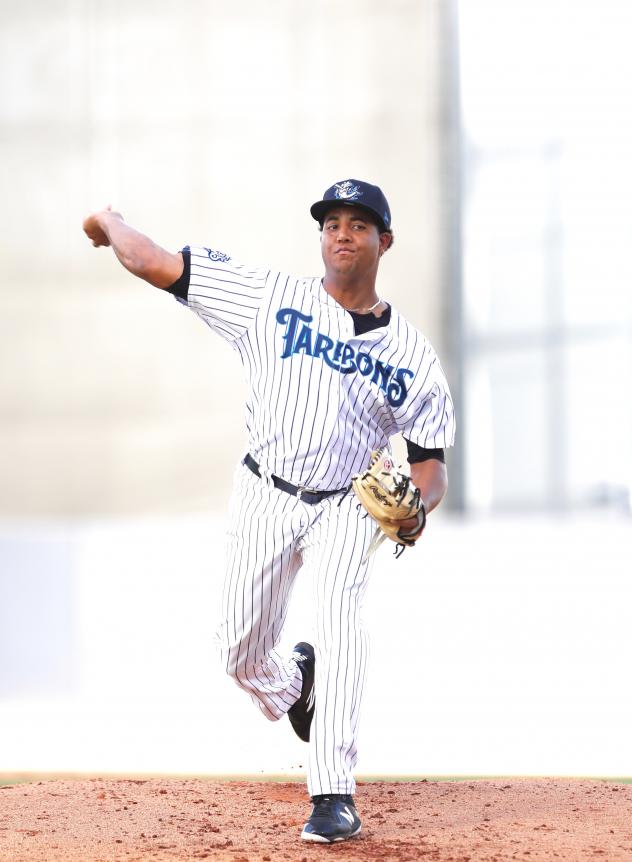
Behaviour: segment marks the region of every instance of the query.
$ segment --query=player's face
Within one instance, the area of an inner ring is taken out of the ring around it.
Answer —
[[[376,225],[363,210],[350,206],[342,206],[330,210],[324,219],[321,237],[321,248],[323,260],[327,271],[346,276],[360,276],[366,273],[375,272],[381,255],[388,245],[388,234],[380,234]]]

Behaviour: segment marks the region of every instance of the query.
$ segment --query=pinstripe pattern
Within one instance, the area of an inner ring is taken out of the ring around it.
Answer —
[[[296,277],[237,264],[230,259],[211,261],[208,249],[192,248],[188,306],[236,348],[244,365],[248,383],[246,414],[249,451],[262,468],[297,485],[323,490],[347,486],[352,475],[365,467],[368,453],[385,445],[391,435],[400,430],[406,438],[425,448],[451,447],[454,439],[454,411],[447,383],[436,354],[426,338],[393,309],[390,324],[355,337],[352,317],[322,289],[321,279]],[[301,350],[281,360],[287,327],[276,320],[279,309],[294,309],[311,318],[308,325],[313,337],[341,345],[341,355],[358,357],[359,363],[372,367],[376,364],[409,371],[407,396],[400,405],[390,404],[386,393],[373,379],[373,374],[342,373],[322,359]]]
[[[294,659],[286,660],[274,650],[280,638],[296,573],[300,564],[300,557],[295,546],[296,540],[305,527],[306,515],[296,505],[296,499],[276,489],[254,476],[249,469],[240,464],[237,470],[229,517],[227,567],[222,604],[222,621],[218,635],[226,672],[249,694],[269,720],[280,719],[300,695],[301,675]]]
[[[321,490],[345,489],[353,475],[366,467],[372,450],[384,446],[396,431],[423,448],[444,448],[454,443],[454,411],[445,377],[430,342],[393,309],[388,323],[356,336],[352,317],[324,291],[320,278],[298,278],[275,271],[242,266],[223,253],[191,247],[191,273],[187,300],[189,307],[239,352],[248,380],[246,411],[249,451],[259,466],[262,479],[240,464],[236,472],[230,510],[227,565],[218,638],[226,671],[271,721],[283,717],[300,696],[302,678],[295,659],[279,654],[278,647],[295,578],[301,566],[313,589],[316,707],[311,728],[308,785],[310,794],[353,793],[357,730],[368,655],[368,644],[360,610],[374,556],[361,563],[373,535],[373,522],[359,513],[354,496],[335,495],[313,506],[275,488],[269,478],[272,473],[295,485]]]
[[[357,758],[356,740],[368,655],[368,635],[362,623],[361,609],[374,557],[370,557],[366,564],[361,563],[374,531],[374,524],[359,511],[354,496],[348,495],[341,503],[335,498],[325,501],[323,516],[310,527],[302,541],[304,562],[312,574],[315,620],[316,677],[315,681],[316,705],[310,740],[308,787],[310,794],[333,793],[353,794],[355,790],[353,771]]]
[[[300,695],[301,676],[294,658],[283,658],[277,648],[297,570],[302,563],[302,576],[309,578],[312,586],[316,658],[316,706],[310,741],[309,791],[311,795],[330,792],[354,793],[355,785],[352,772],[357,757],[355,742],[369,645],[361,619],[361,606],[373,557],[365,565],[360,564],[374,531],[373,523],[360,512],[352,495],[331,497],[314,506],[271,487],[242,465],[238,466],[230,512],[228,564],[223,597],[222,622],[218,634],[225,670],[252,699],[270,721],[281,718]]]

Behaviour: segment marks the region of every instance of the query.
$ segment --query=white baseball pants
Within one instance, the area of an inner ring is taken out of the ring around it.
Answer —
[[[361,563],[375,529],[375,523],[359,509],[354,494],[332,496],[312,506],[274,487],[269,480],[255,476],[245,465],[238,466],[229,514],[227,569],[218,637],[226,672],[247,692],[269,720],[280,720],[300,695],[302,678],[296,661],[277,652],[295,577],[300,566],[312,584],[315,639],[315,713],[310,733],[308,783],[309,795],[332,793],[351,794],[356,790],[353,772],[357,757],[356,738],[368,653],[368,639],[361,620],[361,607],[373,558]]]

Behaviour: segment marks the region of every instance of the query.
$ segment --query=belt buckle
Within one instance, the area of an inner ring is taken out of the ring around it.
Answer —
[[[318,490],[308,488],[303,486],[297,486],[297,490],[296,495],[298,500],[301,501],[303,493],[314,494],[318,493]]]

